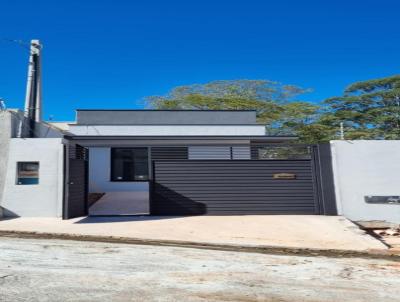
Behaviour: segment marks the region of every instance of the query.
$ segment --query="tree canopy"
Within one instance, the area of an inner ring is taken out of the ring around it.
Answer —
[[[297,135],[301,127],[312,124],[316,117],[319,106],[311,103],[296,100],[299,95],[309,92],[311,90],[292,85],[286,85],[276,82],[265,80],[222,80],[203,84],[197,84],[177,87],[173,89],[165,96],[149,96],[146,100],[150,107],[158,109],[210,109],[214,110],[231,109],[251,109],[257,112],[257,121],[266,125],[267,132],[270,134],[286,134]]]
[[[321,102],[307,102],[299,100],[299,96],[312,91],[295,85],[287,85],[277,82],[266,80],[223,80],[200,84],[175,87],[166,96],[150,96],[145,99],[151,108],[162,109],[196,109],[200,110],[209,109],[213,110],[232,109],[249,109],[257,111],[257,120],[266,126],[267,133],[271,135],[297,135],[300,141],[306,143],[324,142],[339,138],[340,123],[344,123],[346,139],[400,139],[400,75],[385,78],[354,83],[345,89],[343,96],[329,98]]]
[[[396,75],[390,77],[354,83],[346,88],[343,96],[329,98],[323,102],[328,108],[324,115],[321,117],[320,122],[331,127],[338,127],[339,123],[343,121],[345,128],[345,139],[400,139],[400,76]]]

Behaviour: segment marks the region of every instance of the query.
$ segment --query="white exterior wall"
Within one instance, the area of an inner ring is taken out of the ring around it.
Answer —
[[[5,187],[1,207],[3,207],[5,216],[40,217],[62,217],[63,188],[63,148],[62,139],[56,138],[33,138],[27,139],[11,138],[9,148],[9,156],[7,164],[7,172],[5,178]],[[39,162],[39,184],[35,185],[17,185],[17,162],[23,162],[32,161]]]
[[[141,136],[210,136],[219,135],[223,136],[258,135],[265,135],[265,126],[261,125],[133,125],[129,126],[109,125],[70,125],[68,131],[76,135],[89,135],[94,136],[98,135]]]
[[[335,187],[337,203],[339,214],[343,215],[352,220],[357,221],[379,220],[396,223],[400,223],[400,205],[380,204],[367,204],[364,200],[364,196],[372,195],[379,196],[400,196],[400,140],[395,141],[331,141],[332,155],[332,160],[335,183]]]
[[[89,192],[94,193],[117,192],[137,192],[148,191],[148,182],[114,182],[110,181],[111,171],[111,148],[101,148],[95,147],[93,148],[89,148]]]

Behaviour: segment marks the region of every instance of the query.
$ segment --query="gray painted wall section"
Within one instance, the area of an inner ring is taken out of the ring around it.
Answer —
[[[256,113],[253,111],[171,111],[151,111],[141,110],[137,111],[109,110],[77,110],[77,124],[106,125],[191,125],[211,125],[234,124],[239,125],[252,124],[256,124]]]
[[[35,135],[40,138],[63,138],[64,135],[60,129],[58,129],[50,124],[49,124],[45,122],[40,122],[42,123],[36,123],[36,130]]]
[[[378,220],[396,223],[400,223],[400,205],[382,204],[368,204],[363,200],[366,195],[387,196],[400,195],[400,141],[361,141],[331,141],[332,155],[332,161],[334,176],[336,197],[339,214],[343,215],[352,220],[357,221],[365,221]]]

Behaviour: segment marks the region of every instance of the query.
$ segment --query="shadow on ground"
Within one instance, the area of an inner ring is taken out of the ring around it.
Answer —
[[[107,223],[126,222],[145,221],[163,220],[170,219],[181,219],[185,217],[186,216],[152,216],[148,215],[144,216],[136,216],[132,215],[134,216],[88,216],[78,221],[74,222],[74,224],[86,224]]]

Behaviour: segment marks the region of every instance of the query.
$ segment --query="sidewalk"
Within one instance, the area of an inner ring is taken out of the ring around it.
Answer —
[[[202,216],[180,217],[161,216],[121,217],[87,217],[64,220],[53,218],[20,218],[0,220],[0,234],[14,233],[37,234],[60,237],[60,236],[76,238],[80,240],[114,241],[150,244],[173,245],[182,245],[236,248],[290,249],[327,251],[368,252],[384,252],[388,249],[383,243],[368,235],[351,222],[341,216],[313,216],[258,215],[254,216]]]

